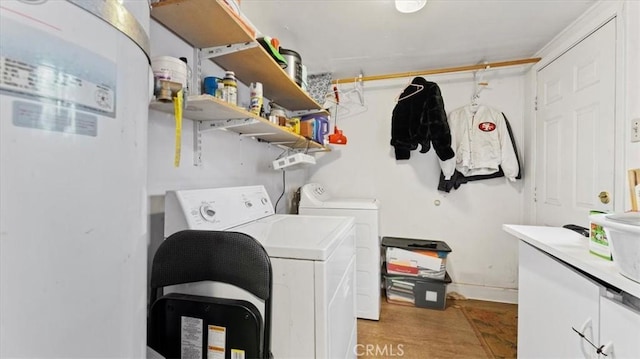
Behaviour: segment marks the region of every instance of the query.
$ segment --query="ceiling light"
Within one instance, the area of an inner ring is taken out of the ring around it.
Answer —
[[[395,0],[395,4],[396,10],[402,13],[411,13],[416,12],[423,8],[425,5],[427,1],[425,0]]]

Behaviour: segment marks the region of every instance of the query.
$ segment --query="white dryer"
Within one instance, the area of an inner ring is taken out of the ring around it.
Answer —
[[[355,358],[357,323],[355,311],[355,230],[353,217],[325,217],[274,214],[274,209],[268,194],[263,186],[168,191],[165,199],[165,237],[184,229],[238,231],[250,235],[262,243],[271,259],[273,275],[272,327],[271,350],[275,358]],[[195,283],[173,287],[170,291],[199,295],[229,294],[232,289],[220,283],[216,284]],[[236,289],[235,297],[252,301],[261,311],[265,307],[256,303],[255,298],[245,297]]]
[[[356,263],[357,283],[356,295],[357,299],[357,318],[379,320],[380,310],[380,265],[379,210],[380,202],[376,199],[350,198],[332,198],[322,185],[314,182],[303,186],[300,191],[299,214],[304,215],[341,216],[350,216],[355,218],[357,257]]]

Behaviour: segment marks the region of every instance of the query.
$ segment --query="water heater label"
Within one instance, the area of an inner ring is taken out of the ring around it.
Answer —
[[[116,93],[117,69],[115,63],[87,49],[45,32],[3,17],[3,24],[0,39],[2,46],[2,56],[0,56],[0,91],[8,94],[54,104],[63,107],[90,112],[115,118],[116,108]]]
[[[75,134],[97,137],[97,116],[70,110],[64,107],[59,107],[51,105],[16,100],[13,102],[12,121],[15,126]]]

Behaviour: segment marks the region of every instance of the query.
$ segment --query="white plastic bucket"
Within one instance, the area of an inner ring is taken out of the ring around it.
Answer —
[[[165,80],[181,83],[183,88],[187,89],[187,79],[188,73],[187,64],[183,61],[177,58],[168,56],[159,56],[152,58],[151,63],[152,69],[155,77]]]

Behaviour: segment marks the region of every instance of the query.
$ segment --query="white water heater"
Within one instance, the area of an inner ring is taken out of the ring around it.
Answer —
[[[146,0],[1,0],[0,8],[0,357],[61,358],[141,358],[146,356],[146,283],[147,227],[146,160],[150,69],[148,54],[149,4]]]

